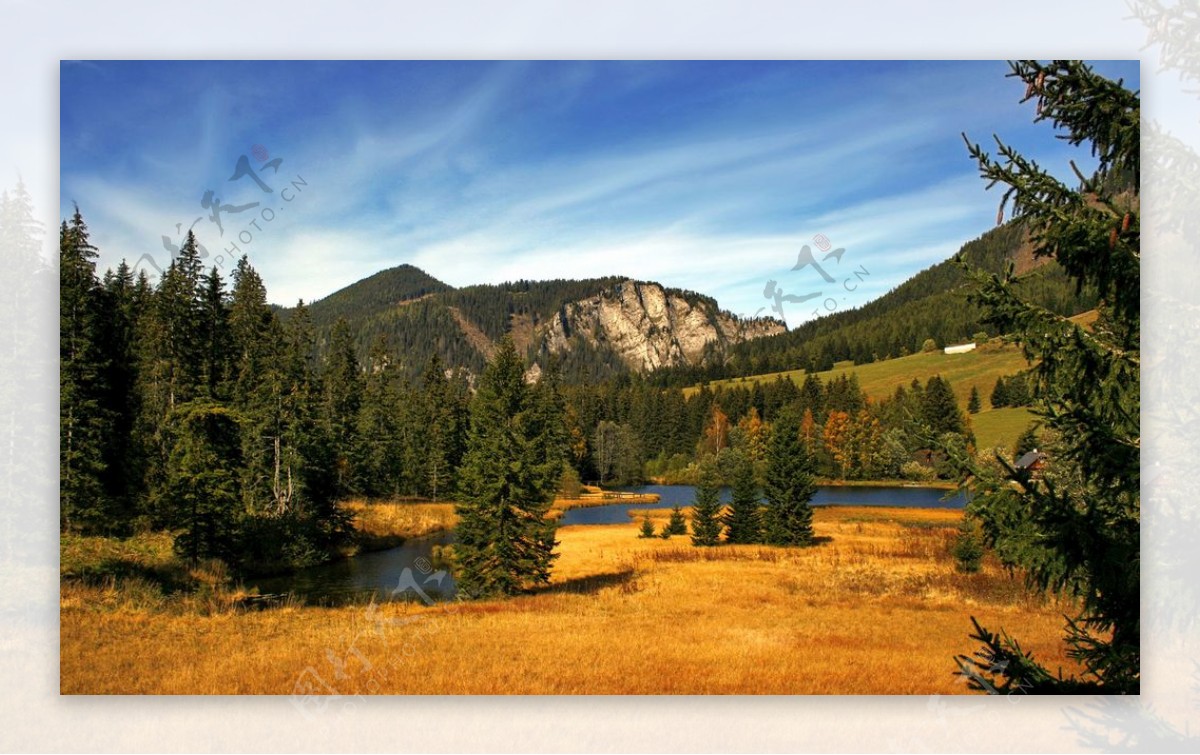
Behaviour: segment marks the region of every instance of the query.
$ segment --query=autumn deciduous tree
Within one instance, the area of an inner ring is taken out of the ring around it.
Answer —
[[[729,446],[729,440],[730,422],[728,417],[719,406],[714,405],[712,409],[701,440],[701,454],[709,454],[715,456]]]
[[[853,459],[853,449],[851,443],[851,422],[848,413],[840,411],[831,411],[825,422],[822,435],[825,449],[834,466],[835,473],[841,478],[845,478],[849,472]]]

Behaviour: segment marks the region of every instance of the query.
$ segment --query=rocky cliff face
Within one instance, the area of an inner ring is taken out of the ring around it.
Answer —
[[[783,332],[787,329],[780,321],[764,318],[744,321],[727,312],[721,311],[711,298],[667,289],[659,284],[626,280],[590,298],[566,304],[550,322],[544,324],[544,343],[552,354],[572,349],[581,340],[593,347],[612,352],[631,369],[642,372],[668,366],[699,364],[710,344],[719,350],[742,341]]]

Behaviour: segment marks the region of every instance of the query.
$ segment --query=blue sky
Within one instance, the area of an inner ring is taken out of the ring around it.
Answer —
[[[317,299],[384,268],[408,262],[455,286],[508,280],[623,275],[707,293],[738,314],[771,313],[763,290],[770,279],[789,296],[823,295],[804,304],[783,304],[789,326],[808,320],[819,303],[836,292],[836,309],[865,304],[993,226],[999,195],[985,190],[959,134],[990,145],[993,132],[1064,176],[1069,158],[1090,166],[1088,155],[1055,139],[1049,124],[1033,124],[1034,110],[1003,62],[510,62],[88,61],[61,64],[61,213],[78,203],[101,251],[100,269],[147,255],[162,267],[170,260],[162,236],[175,242],[191,225],[214,263],[229,271],[235,256],[246,253],[265,279],[272,302]],[[837,284],[829,285],[811,268],[794,271],[797,255],[819,233],[845,253],[822,264]],[[1139,87],[1138,62],[1096,62],[1099,72]],[[864,266],[869,273],[848,294],[841,280]],[[210,215],[217,204],[222,231]]]

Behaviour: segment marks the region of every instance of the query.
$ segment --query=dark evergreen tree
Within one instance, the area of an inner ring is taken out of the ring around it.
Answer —
[[[291,445],[296,448],[303,462],[300,471],[306,500],[313,509],[313,515],[319,522],[330,522],[334,536],[341,523],[335,521],[334,508],[336,492],[336,456],[327,425],[323,420],[323,404],[324,392],[315,361],[314,352],[315,334],[307,309],[302,300],[293,311],[283,329],[282,376],[287,389],[286,400],[294,420],[290,425]]]
[[[202,359],[200,380],[203,394],[215,400],[227,400],[230,375],[234,353],[229,324],[230,312],[223,281],[215,265],[202,282],[203,291],[200,306],[200,331],[203,341],[201,355]]]
[[[524,379],[524,367],[510,338],[505,337],[481,378],[473,404],[467,450],[460,473],[456,557],[458,588],[471,598],[515,594],[548,581],[553,558],[555,523],[547,517],[561,470],[562,449],[551,448],[554,399],[529,390]]]
[[[970,395],[969,397],[967,409],[969,414],[978,414],[981,410],[981,402],[978,390],[976,386],[972,386]]]
[[[687,521],[680,506],[677,505],[672,508],[671,514],[665,529],[669,535],[684,535],[688,533]]]
[[[753,543],[762,542],[762,525],[760,511],[760,490],[755,476],[753,464],[745,454],[737,453],[733,464],[732,498],[724,520],[727,530],[727,543]]]
[[[654,526],[649,516],[648,515],[643,517],[643,519],[638,537],[646,539],[655,537],[656,534]]]
[[[965,433],[965,419],[957,403],[949,382],[935,374],[926,383],[922,398],[922,411],[925,424],[936,437],[946,433]]]
[[[65,529],[104,530],[109,524],[111,502],[104,490],[106,440],[111,437],[112,415],[104,404],[108,388],[104,381],[109,359],[102,351],[102,332],[109,324],[103,321],[102,291],[95,275],[96,248],[90,243],[89,231],[77,207],[70,223],[63,222],[60,232],[60,519]]]
[[[454,489],[454,471],[461,461],[467,421],[466,406],[445,373],[443,362],[435,355],[431,359],[422,378],[421,389],[418,399],[420,406],[420,446],[423,450],[419,457],[419,462],[422,490],[434,500]]]
[[[807,409],[811,410],[814,417],[818,424],[823,424],[826,413],[825,401],[826,393],[821,381],[816,375],[809,373],[805,377],[804,383],[800,389],[800,411]],[[786,402],[780,406],[786,406]]]
[[[165,390],[165,411],[169,413],[175,406],[195,399],[203,393],[206,337],[205,332],[203,277],[198,241],[190,230],[177,257],[164,273],[155,301],[160,328],[156,335],[159,340],[160,374],[156,376]]]
[[[1009,376],[1006,380],[1006,395],[1008,406],[1028,406],[1032,402],[1032,398],[1028,376],[1024,373],[1020,373],[1015,375]]]
[[[412,440],[420,424],[418,417],[411,416],[415,402],[403,400],[399,377],[392,368],[385,337],[380,335],[367,358],[367,368],[359,403],[358,413],[349,456],[353,470],[350,488],[357,493],[369,497],[394,497],[415,486],[407,484],[406,473],[412,474],[421,451]]]
[[[800,438],[800,423],[793,410],[782,412],[773,426],[768,451],[764,490],[766,505],[763,515],[764,540],[771,545],[799,546],[812,544],[813,537],[811,500],[816,491],[813,473],[813,462]]]
[[[535,385],[528,390],[529,411],[525,429],[530,445],[529,462],[536,491],[548,492],[551,500],[558,487],[567,458],[568,437],[559,366],[556,360],[550,359]]]
[[[160,507],[170,505],[169,497],[162,495],[167,484],[166,471],[171,451],[170,441],[165,432],[168,418],[176,407],[194,400],[206,394],[204,316],[201,261],[197,240],[190,230],[177,256],[163,274],[151,299],[151,306],[138,323],[138,381],[137,398],[139,409],[134,434],[144,464],[143,507],[149,523],[164,527],[173,517],[173,513]]]
[[[720,498],[720,491],[715,464],[710,461],[702,462],[696,487],[691,520],[692,544],[699,546],[714,546],[719,544],[723,528]]]
[[[174,541],[177,552],[193,562],[205,558],[217,558],[234,565],[239,561],[238,543],[240,500],[237,469],[240,465],[241,442],[237,415],[226,408],[205,400],[179,404],[171,413],[164,429],[169,441],[170,449],[165,477],[166,483],[160,494],[167,499],[161,508],[170,512],[170,524],[181,532]]]
[[[1008,394],[1006,381],[1003,375],[997,378],[997,379],[989,400],[991,407],[994,409],[1002,408],[1010,405],[1010,400]]]
[[[323,379],[325,391],[325,418],[336,458],[335,469],[337,497],[345,497],[354,493],[352,457],[357,439],[357,427],[362,398],[362,377],[352,335],[346,322],[340,320],[333,328]]]
[[[1076,171],[1078,186],[1069,186],[998,139],[999,160],[967,142],[985,180],[1006,187],[1001,212],[1008,201],[1029,228],[1035,256],[1052,256],[1080,287],[1093,289],[1100,297],[1099,318],[1090,330],[1025,299],[1009,274],[976,274],[977,296],[991,325],[1018,340],[1031,364],[1036,387],[1036,411],[1061,440],[1049,449],[1050,459],[1039,480],[1014,470],[1006,479],[988,478],[983,470],[976,470],[979,490],[971,505],[991,545],[1016,554],[1035,587],[1069,591],[1081,601],[1081,615],[1069,621],[1065,640],[1084,670],[1082,678],[1060,678],[1045,670],[1004,633],[997,635],[974,623],[984,661],[960,655],[959,666],[977,682],[983,678],[996,691],[1057,692],[1138,693],[1140,682],[1140,231],[1139,219],[1140,101],[1138,94],[1098,75],[1080,61],[1012,62],[1012,73],[1027,85],[1026,98],[1037,101],[1037,121],[1049,120],[1070,144],[1090,146],[1098,167],[1089,178]]]
[[[137,387],[139,362],[136,337],[141,317],[150,305],[151,286],[144,274],[135,279],[128,265],[123,259],[114,272],[109,270],[104,279],[105,319],[109,326],[103,330],[104,338],[103,350],[109,359],[104,381],[107,389],[105,404],[113,415],[112,431],[107,444],[105,484],[106,492],[114,501],[113,516],[127,525],[136,515],[136,503],[141,493],[144,471],[140,445],[136,441],[136,421],[140,411]]]
[[[221,356],[219,348],[214,348],[206,372],[217,375],[229,370],[230,403],[242,419],[243,463],[240,485],[245,510],[250,513],[281,515],[288,510],[295,498],[300,459],[290,437],[295,414],[288,398],[293,386],[287,375],[281,328],[267,301],[265,285],[246,257],[241,257],[233,274],[234,283],[227,318],[228,356]],[[218,379],[213,378],[214,395],[222,392]],[[206,303],[215,287],[211,282],[206,288]],[[212,314],[205,319],[219,324],[220,318]],[[220,344],[223,339],[217,337],[211,343]]]

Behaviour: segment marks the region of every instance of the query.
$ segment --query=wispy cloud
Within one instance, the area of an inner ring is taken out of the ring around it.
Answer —
[[[213,254],[245,251],[262,271],[273,301],[317,298],[386,267],[409,262],[455,285],[529,278],[629,275],[712,294],[729,310],[751,313],[764,306],[763,285],[770,278],[797,289],[806,285],[791,268],[800,246],[820,232],[873,272],[857,296],[875,297],[985,230],[995,208],[966,157],[958,132],[1005,133],[1051,164],[1069,152],[1018,108],[1001,63],[879,63],[255,63],[78,65],[63,69],[63,202],[79,201],[102,249],[102,265],[161,249],[160,237],[208,213],[198,203],[207,188],[231,202],[258,202],[276,217],[247,244],[237,244],[238,234],[253,213],[231,218],[224,236],[205,218],[196,229]],[[281,159],[279,182],[302,176],[307,185],[293,204],[229,179],[235,160],[255,143]],[[111,100],[106,117],[89,120],[79,116],[97,97]]]

